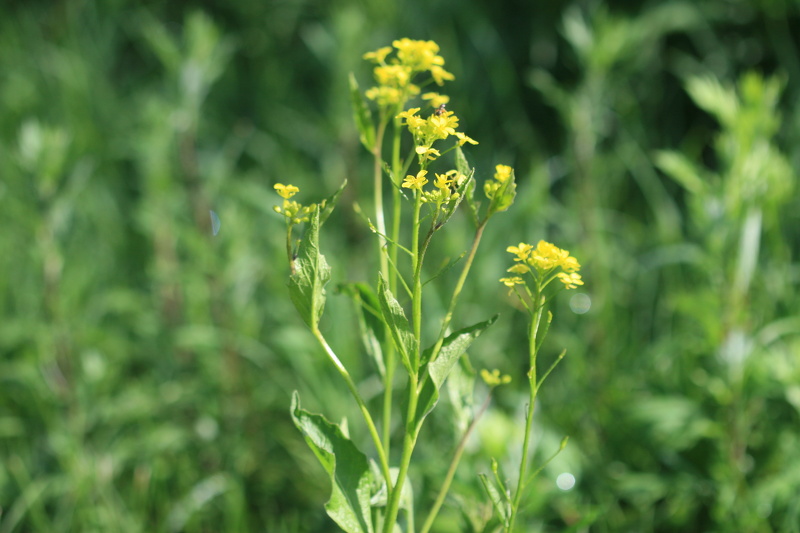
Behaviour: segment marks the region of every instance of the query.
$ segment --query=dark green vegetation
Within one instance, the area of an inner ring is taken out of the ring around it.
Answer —
[[[561,294],[548,340],[551,359],[564,346],[569,352],[540,395],[537,457],[548,457],[569,434],[569,447],[540,475],[528,498],[526,531],[800,531],[800,205],[796,170],[800,161],[800,7],[778,0],[626,3],[464,2],[321,2],[246,0],[185,7],[183,2],[116,2],[4,3],[0,17],[0,531],[75,532],[325,532],[333,528],[322,507],[330,489],[326,476],[289,419],[291,391],[299,389],[307,409],[358,420],[346,390],[315,345],[287,296],[282,219],[272,211],[274,182],[298,184],[304,204],[329,196],[346,177],[350,183],[320,240],[337,282],[362,279],[375,269],[358,261],[375,242],[352,208],[354,200],[368,206],[369,168],[351,123],[346,76],[353,70],[366,87],[370,70],[360,55],[404,36],[438,41],[456,80],[444,88],[467,133],[482,143],[467,150],[480,181],[489,178],[496,162],[516,166],[517,203],[494,224],[479,253],[458,324],[470,324],[501,311],[500,320],[471,348],[471,363],[522,377],[525,358],[523,320],[505,302],[506,245],[547,239],[580,258],[591,310],[576,316]],[[524,417],[524,379],[500,390],[467,452],[437,530],[477,531],[488,508],[477,474],[489,472],[490,458],[513,465]],[[416,498],[433,498],[458,435],[457,416],[442,405],[423,435],[411,476]],[[347,297],[331,295],[322,327],[357,378],[363,358]],[[463,252],[468,223],[462,216],[436,248],[443,257]],[[553,482],[564,471],[576,476],[576,488],[562,493]],[[212,238],[209,208],[220,214],[221,232]],[[370,450],[363,428],[353,423],[350,435]]]

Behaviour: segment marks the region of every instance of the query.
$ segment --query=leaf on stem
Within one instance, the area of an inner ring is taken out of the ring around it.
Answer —
[[[432,411],[439,399],[439,390],[444,383],[457,361],[466,351],[471,344],[482,332],[496,321],[499,315],[495,315],[488,320],[457,331],[445,338],[435,359],[427,363],[426,370],[429,377],[425,382],[419,396],[416,422],[418,429],[426,416]],[[433,346],[423,352],[423,362],[428,361],[433,355]]]
[[[511,503],[503,491],[495,485],[494,481],[489,478],[486,474],[480,474],[479,477],[485,489],[489,496],[493,506],[504,526],[508,529],[511,515]]]
[[[370,495],[374,480],[367,459],[343,433],[339,426],[328,421],[321,415],[311,413],[299,407],[299,394],[295,391],[292,397],[291,415],[295,425],[302,433],[307,443],[329,475],[332,483],[331,497],[325,506],[328,514],[343,530],[349,533],[373,533],[373,529],[371,520]]]
[[[333,211],[340,196],[347,184],[347,180],[344,180],[342,184],[337,191],[336,191],[330,196],[323,200],[320,204],[320,210],[321,208],[319,225],[321,226],[327,219]]]
[[[375,144],[375,129],[371,112],[360,90],[354,74],[350,73],[349,80],[351,100],[356,125],[359,132],[359,137],[362,144],[370,152],[374,150]]]
[[[474,179],[470,179],[463,191],[463,196],[466,200],[469,208],[470,214],[475,226],[479,226],[479,218],[478,211],[480,204],[475,202],[473,194],[475,183]],[[475,171],[474,168],[470,167],[460,146],[455,146],[456,156],[456,170],[461,174],[472,177]]]
[[[362,342],[368,355],[374,360],[381,376],[385,376],[385,368],[382,350],[382,345],[385,339],[384,334],[385,330],[378,298],[370,287],[364,283],[348,283],[339,285],[339,289],[352,298],[356,306],[356,310]]]
[[[319,241],[320,209],[316,207],[311,216],[305,235],[300,244],[295,263],[295,272],[290,276],[289,283],[290,296],[296,308],[303,319],[310,328],[316,328],[323,311],[326,297],[324,287],[330,279],[330,267],[319,250]]]
[[[416,347],[416,339],[409,323],[400,304],[393,295],[382,275],[379,275],[378,297],[384,320],[389,327],[395,345],[400,355],[404,366],[410,375],[417,370],[412,368],[411,357]]]

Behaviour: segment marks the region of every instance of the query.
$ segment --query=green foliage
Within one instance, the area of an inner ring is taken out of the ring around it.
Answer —
[[[340,427],[325,420],[324,417],[307,412],[299,408],[299,395],[295,392],[292,398],[292,417],[297,427],[304,435],[307,442],[330,476],[332,487],[331,499],[325,504],[329,515],[346,533],[365,533],[373,531],[370,513],[370,500],[373,481],[367,459],[342,432]]]
[[[333,526],[321,507],[330,494],[329,480],[286,411],[296,388],[310,411],[359,417],[288,299],[282,219],[273,212],[275,182],[295,181],[313,202],[351,180],[325,226],[323,248],[333,270],[332,283],[372,279],[374,243],[349,208],[368,170],[358,137],[371,135],[353,125],[351,75],[366,79],[360,54],[401,35],[437,40],[456,78],[448,105],[481,143],[468,151],[478,193],[495,162],[507,161],[516,167],[516,204],[489,224],[458,321],[472,325],[508,306],[497,279],[506,269],[505,246],[541,238],[564,243],[585,263],[586,299],[558,302],[539,362],[547,369],[563,346],[569,351],[538,400],[532,464],[542,464],[567,433],[570,445],[533,480],[525,494],[525,531],[644,531],[797,532],[800,432],[798,191],[800,62],[793,30],[800,22],[797,4],[782,2],[567,2],[563,3],[349,2],[134,3],[117,2],[5,3],[0,10],[0,400],[0,531],[213,531],[328,532]],[[498,526],[478,474],[492,476],[486,458],[494,456],[503,472],[514,472],[518,458],[502,452],[502,445],[521,436],[526,381],[517,379],[496,393],[462,459],[433,532],[490,531]],[[452,450],[475,412],[457,381],[473,375],[460,359],[415,451],[414,501],[427,506],[447,468],[443,450]],[[351,300],[329,293],[320,328],[337,344],[369,406],[379,404],[370,370],[387,354],[367,354],[352,324]],[[523,313],[506,312],[469,351],[474,364],[518,376],[526,371]],[[457,269],[444,270],[425,289],[432,311],[444,309]],[[463,241],[441,232],[426,261],[439,266],[463,253]],[[461,212],[448,221],[452,236],[480,221]],[[361,450],[370,450],[367,432],[354,426],[349,440]],[[223,228],[215,238],[210,231],[209,208],[219,214]],[[577,480],[572,490],[559,489],[555,479],[568,472]],[[376,296],[362,307],[365,322],[379,310]]]

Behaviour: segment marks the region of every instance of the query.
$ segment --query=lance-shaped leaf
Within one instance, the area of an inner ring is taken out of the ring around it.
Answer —
[[[342,184],[337,191],[336,191],[330,196],[320,202],[320,220],[319,224],[321,227],[333,211],[340,196],[347,184],[347,180],[344,180]]]
[[[510,525],[511,505],[507,495],[503,492],[501,488],[495,485],[494,481],[489,478],[486,474],[480,474],[479,477],[484,487],[488,494],[493,506],[504,526],[507,527]]]
[[[391,332],[394,343],[400,355],[404,366],[410,374],[416,370],[412,369],[411,358],[416,348],[416,340],[412,330],[402,308],[390,290],[382,275],[379,276],[378,297],[383,317]]]
[[[324,287],[330,279],[330,268],[325,259],[319,250],[319,226],[320,210],[317,206],[311,215],[305,235],[299,246],[298,255],[295,261],[295,272],[290,276],[289,285],[291,299],[303,319],[309,327],[313,328],[317,326],[323,311],[326,297]]]
[[[364,283],[349,283],[338,286],[340,290],[352,298],[356,306],[356,310],[362,342],[368,355],[374,360],[381,376],[385,376],[385,366],[383,358],[382,346],[385,339],[385,328],[378,298],[370,287]]]
[[[444,339],[438,354],[435,359],[426,365],[426,370],[429,378],[425,382],[418,400],[417,419],[417,429],[439,400],[439,390],[459,358],[463,355],[474,340],[487,328],[497,320],[498,314],[488,320],[460,330],[453,333]],[[433,347],[426,349],[423,355],[423,361],[428,360],[432,355]]]
[[[372,118],[371,112],[361,93],[357,82],[354,75],[351,72],[349,78],[351,101],[356,125],[359,132],[359,137],[361,142],[367,150],[372,151],[375,145],[375,129]]]
[[[329,422],[323,416],[311,413],[300,408],[298,394],[295,390],[292,398],[291,415],[296,426],[302,433],[307,443],[329,475],[332,483],[332,491],[331,496],[325,507],[329,516],[347,533],[373,533],[370,508],[370,495],[373,479],[368,460],[344,434],[338,425]]]
[[[475,183],[474,179],[470,179],[463,193],[463,197],[466,198],[467,203],[473,223],[477,226],[479,223],[479,219],[478,210],[480,206],[474,200],[473,192],[475,187]],[[474,175],[475,169],[470,167],[468,162],[460,146],[457,145],[455,149],[456,153],[456,169],[459,173],[472,178]]]

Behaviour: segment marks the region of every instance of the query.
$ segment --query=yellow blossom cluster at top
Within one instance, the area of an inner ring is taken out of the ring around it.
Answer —
[[[447,80],[453,80],[454,76],[443,68],[445,62],[443,57],[438,54],[440,48],[434,41],[425,41],[405,38],[393,41],[392,47],[386,46],[375,51],[364,54],[363,58],[378,64],[374,69],[374,75],[378,85],[366,91],[367,98],[375,101],[382,106],[392,106],[401,105],[410,98],[419,94],[420,90],[412,81],[415,74],[429,72],[434,81],[440,86]],[[396,55],[390,59],[389,57],[396,50]]]
[[[304,206],[290,199],[299,192],[299,188],[293,185],[286,185],[279,183],[274,185],[274,188],[283,199],[282,206],[274,206],[273,208],[276,212],[285,216],[289,224],[293,225],[302,222],[308,222],[310,213],[314,210],[314,205]]]
[[[528,273],[534,275],[545,285],[552,279],[551,275],[559,268],[562,270],[554,275],[568,289],[573,289],[583,284],[579,271],[581,266],[575,257],[571,256],[568,251],[559,248],[552,244],[542,240],[534,248],[531,244],[521,243],[517,246],[508,246],[507,251],[515,255],[515,264],[507,271],[519,275],[499,279],[502,283],[509,287],[526,283],[521,276]]]

